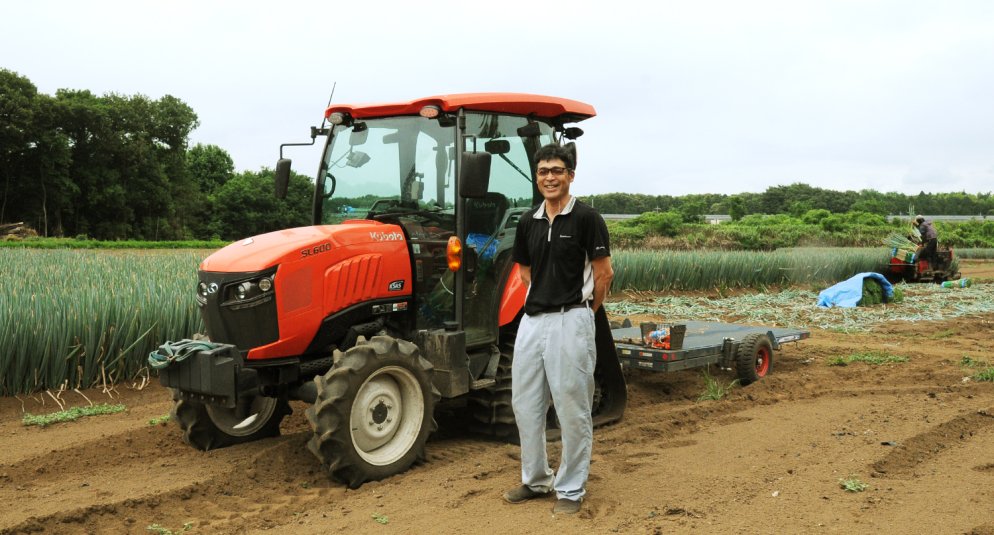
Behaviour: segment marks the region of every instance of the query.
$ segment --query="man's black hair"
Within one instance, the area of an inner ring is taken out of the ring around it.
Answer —
[[[568,169],[572,170],[575,168],[575,164],[572,152],[565,147],[555,143],[550,143],[540,148],[534,155],[534,162],[536,165],[540,162],[558,159],[562,160]]]

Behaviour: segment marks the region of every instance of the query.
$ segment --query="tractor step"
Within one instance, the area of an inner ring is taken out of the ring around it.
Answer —
[[[483,378],[474,381],[471,383],[470,388],[472,390],[477,390],[487,388],[496,385],[496,382],[494,378]]]
[[[314,360],[300,363],[300,377],[308,380],[317,375],[322,375],[333,366],[334,362],[333,357],[325,357]]]

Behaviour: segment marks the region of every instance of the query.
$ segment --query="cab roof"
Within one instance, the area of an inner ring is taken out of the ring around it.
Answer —
[[[562,123],[580,121],[597,115],[592,105],[577,101],[557,97],[520,93],[465,93],[427,97],[405,102],[362,104],[333,104],[326,109],[325,118],[336,112],[346,112],[357,119],[407,115],[417,115],[425,105],[436,105],[444,112],[455,112],[461,108],[471,111],[495,112],[526,116],[532,115],[538,118],[555,119]]]

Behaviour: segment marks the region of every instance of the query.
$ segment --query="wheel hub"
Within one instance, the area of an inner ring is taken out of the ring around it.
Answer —
[[[424,402],[419,384],[410,371],[400,367],[387,367],[379,370],[369,377],[356,393],[351,412],[351,431],[353,443],[359,455],[371,464],[382,465],[394,462],[408,451],[419,433],[424,415]]]
[[[388,420],[389,411],[391,407],[382,401],[380,401],[376,406],[371,409],[373,422],[378,425],[383,423]]]

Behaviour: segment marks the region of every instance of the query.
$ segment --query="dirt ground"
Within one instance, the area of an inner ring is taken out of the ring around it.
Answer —
[[[938,322],[885,324],[864,335],[814,330],[810,339],[776,352],[771,375],[718,401],[697,401],[705,385],[699,369],[667,374],[641,370],[627,371],[630,401],[623,422],[597,430],[587,500],[578,516],[552,516],[552,498],[512,506],[501,501],[501,492],[519,484],[518,448],[469,434],[458,417],[442,415],[440,431],[428,442],[428,461],[398,476],[351,491],[327,478],[305,446],[309,431],[301,403],[284,423],[281,437],[204,453],[183,445],[176,424],[149,424],[170,411],[170,394],[156,384],[139,391],[119,386],[113,399],[98,391],[83,392],[94,402],[125,403],[127,412],[41,428],[21,425],[23,412],[44,413],[58,409],[50,398],[40,396],[0,399],[0,533],[481,533],[994,533],[994,383],[968,380],[977,369],[964,366],[964,357],[994,365],[994,314]],[[910,357],[899,364],[828,366],[831,359],[869,350]],[[964,274],[983,284],[994,284],[994,263],[974,262],[964,266]],[[864,492],[845,492],[839,480],[853,477],[869,485]],[[61,395],[71,405],[86,405],[82,396],[71,392]],[[716,376],[726,384],[735,377],[724,371]],[[551,444],[552,458],[558,458],[558,445]]]

